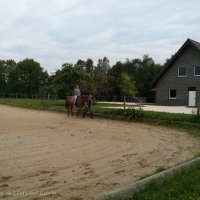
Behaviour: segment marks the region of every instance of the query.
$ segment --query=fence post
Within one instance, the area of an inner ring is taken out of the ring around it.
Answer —
[[[126,95],[124,95],[124,112],[126,108]]]
[[[9,104],[11,100],[10,97],[10,92],[9,94]]]

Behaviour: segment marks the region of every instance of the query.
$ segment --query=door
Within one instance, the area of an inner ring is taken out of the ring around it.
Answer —
[[[194,107],[195,105],[196,107],[196,91],[189,91],[189,95],[188,106]]]

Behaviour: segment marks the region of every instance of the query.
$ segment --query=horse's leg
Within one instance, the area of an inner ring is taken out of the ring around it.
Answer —
[[[69,107],[67,107],[67,108],[68,118],[69,116]]]
[[[68,116],[69,118],[69,107],[67,103],[67,101],[66,99],[65,106],[65,107],[67,111]]]
[[[84,119],[87,113],[87,108],[85,108],[83,112],[83,117]]]
[[[93,118],[93,113],[91,108],[89,109],[90,111],[90,118]]]
[[[81,109],[80,106],[77,110],[77,119],[80,114],[81,116]]]
[[[77,108],[77,119],[80,111],[80,108]]]
[[[73,116],[73,104],[71,107],[71,116]]]
[[[83,115],[82,108],[80,108],[80,112],[79,113],[82,118],[83,118]]]

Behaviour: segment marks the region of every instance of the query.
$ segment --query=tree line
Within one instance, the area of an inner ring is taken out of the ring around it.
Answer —
[[[139,58],[130,60],[128,59],[124,62],[118,61],[112,67],[107,57],[98,60],[97,64],[95,66],[92,59],[83,60],[79,59],[75,64],[69,63],[64,63],[54,74],[49,74],[39,63],[32,59],[27,58],[17,63],[13,60],[0,60],[0,93],[13,93],[26,94],[28,98],[34,95],[48,95],[46,94],[56,95],[61,98],[63,98],[68,95],[73,95],[73,89],[76,82],[80,85],[82,93],[88,94],[89,93],[93,95],[100,100],[120,100],[119,98],[125,95],[130,97],[137,96],[141,96],[151,98],[153,98],[154,95],[151,89],[151,82],[164,66],[155,63],[153,59],[147,55],[144,55],[142,59]]]

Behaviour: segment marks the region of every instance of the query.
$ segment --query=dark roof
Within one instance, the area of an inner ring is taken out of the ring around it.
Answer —
[[[200,51],[200,43],[196,41],[189,39],[187,39],[185,43],[182,46],[176,53],[165,65],[163,69],[159,75],[152,81],[152,85],[155,85],[162,76],[168,69],[181,53],[187,46],[191,46],[196,49]]]
[[[196,41],[189,39],[188,39],[194,47],[198,49],[199,51],[200,49],[200,43]]]

